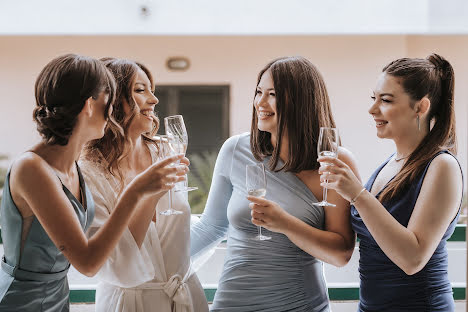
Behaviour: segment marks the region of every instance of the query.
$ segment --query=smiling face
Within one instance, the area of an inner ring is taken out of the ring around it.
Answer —
[[[276,135],[277,131],[277,122],[276,99],[276,95],[273,81],[270,70],[267,70],[262,76],[258,85],[257,85],[255,98],[254,99],[254,107],[257,114],[258,122],[258,130],[269,132],[272,136]]]
[[[374,102],[369,111],[373,118],[376,124],[377,134],[378,138],[398,139],[416,132],[417,130],[416,115],[417,115],[414,103],[409,96],[404,90],[401,83],[401,79],[384,72],[380,75],[372,98]]]
[[[136,105],[134,109],[135,115],[131,122],[130,127],[133,131],[141,133],[146,133],[153,130],[155,118],[154,113],[155,104],[156,106],[159,101],[153,93],[151,83],[149,79],[143,70],[139,69],[132,84],[132,97]],[[131,116],[131,111],[130,106],[125,102],[124,108],[126,116]]]

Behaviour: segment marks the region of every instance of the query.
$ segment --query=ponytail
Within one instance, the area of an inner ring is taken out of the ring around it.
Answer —
[[[431,103],[427,121],[429,123],[433,122],[433,126],[417,147],[411,154],[401,170],[383,191],[379,198],[381,202],[387,201],[392,198],[397,196],[413,182],[423,171],[431,159],[441,150],[448,150],[455,155],[457,151],[455,125],[454,98],[454,72],[450,63],[438,54],[431,54],[425,59],[415,59],[405,58],[396,60],[384,67],[383,72],[402,79],[405,92],[408,93],[413,101],[418,101],[427,96]]]

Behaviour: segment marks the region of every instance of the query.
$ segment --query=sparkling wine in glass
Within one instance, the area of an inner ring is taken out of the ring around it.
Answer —
[[[248,195],[258,197],[264,197],[266,194],[266,182],[265,169],[263,164],[259,163],[260,164],[256,164],[246,165],[246,187]],[[258,240],[268,240],[272,238],[270,236],[262,235],[262,227],[258,225],[258,235],[253,239]]]
[[[326,156],[336,158],[338,153],[338,145],[339,141],[338,134],[338,130],[335,128],[321,127],[318,141],[317,150],[319,156]],[[319,206],[327,206],[336,207],[336,205],[327,201],[327,189],[326,185],[323,189],[323,200],[313,204]],[[332,165],[329,163],[321,163],[321,165]]]
[[[177,153],[175,153],[171,150],[170,145],[170,139],[165,135],[159,135],[152,138],[157,142],[159,151],[160,157],[163,158],[175,155],[177,155]],[[158,213],[161,215],[167,216],[183,214],[183,212],[178,210],[172,209],[172,193],[172,189],[168,191],[168,209],[165,210]],[[173,164],[170,166],[174,166]]]
[[[164,118],[166,133],[168,136],[174,138],[174,146],[171,148],[179,153],[186,155],[185,154],[187,149],[188,143],[188,136],[184,121],[182,115],[176,115],[170,116]],[[186,183],[187,183],[187,176],[181,187],[176,187],[174,191],[177,192],[186,192],[196,190],[199,188],[195,187],[188,187]]]

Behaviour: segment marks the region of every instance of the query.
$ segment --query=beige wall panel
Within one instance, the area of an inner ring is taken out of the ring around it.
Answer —
[[[383,66],[393,59],[405,56],[425,56],[434,46],[442,49],[440,53],[447,56],[453,63],[458,75],[458,84],[468,84],[466,52],[455,51],[466,37],[451,38],[443,37],[413,37],[391,35],[385,36],[187,36],[0,36],[0,93],[2,97],[0,105],[0,153],[7,153],[14,157],[34,143],[38,138],[31,117],[34,102],[33,85],[36,77],[44,65],[52,58],[64,53],[73,52],[97,57],[110,56],[130,58],[143,62],[154,72],[157,84],[221,84],[230,85],[230,135],[250,130],[251,104],[258,71],[271,59],[286,55],[302,55],[310,59],[322,72],[328,87],[335,116],[343,138],[343,143],[356,155],[363,179],[367,179],[372,172],[393,150],[393,145],[390,141],[376,139],[374,122],[367,111],[371,103],[370,96],[376,80]],[[190,58],[191,66],[187,72],[169,72],[165,66],[165,60],[171,56],[184,56]],[[457,102],[468,101],[468,95],[460,86],[457,90]],[[466,137],[466,119],[459,118],[459,133],[464,132]],[[466,167],[466,154],[460,153]],[[463,107],[456,107],[463,112]]]

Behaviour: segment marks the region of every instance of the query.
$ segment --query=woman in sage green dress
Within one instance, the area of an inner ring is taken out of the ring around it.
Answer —
[[[108,121],[114,98],[115,85],[114,78],[100,61],[71,53],[54,59],[41,71],[35,85],[36,105],[33,116],[42,140],[14,161],[8,172],[4,187],[1,208],[1,221],[4,249],[0,273],[0,311],[20,311],[24,312],[51,311],[69,311],[69,290],[66,276],[70,263],[83,274],[91,276],[98,271],[119,240],[138,201],[153,196],[160,198],[176,181],[182,180],[186,170],[185,166],[169,168],[169,164],[183,157],[179,156],[166,159],[151,166],[137,177],[124,189],[108,222],[89,241],[84,233],[91,223],[94,215],[94,205],[91,194],[85,184],[76,161],[83,147],[88,141],[102,137]]]

